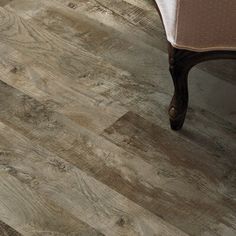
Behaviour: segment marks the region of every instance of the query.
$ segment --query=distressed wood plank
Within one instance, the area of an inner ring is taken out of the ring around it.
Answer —
[[[158,14],[149,11],[145,11],[138,7],[130,4],[124,1],[118,1],[114,2],[106,1],[106,2],[94,0],[85,1],[83,0],[74,0],[72,9],[73,9],[75,13],[81,14],[100,22],[105,25],[111,28],[115,28],[117,31],[132,37],[132,40],[135,40],[137,42],[142,42],[150,44],[154,47],[158,48],[157,40],[161,42],[160,37],[164,38],[164,35],[161,24]],[[53,0],[52,2],[58,3],[62,3],[66,8],[70,5],[71,1]],[[130,11],[136,14],[136,20],[129,17],[129,14],[125,14],[127,11],[129,7]],[[157,22],[154,23],[149,19],[149,15]],[[159,37],[152,33],[153,29],[154,28]],[[118,4],[123,9],[117,8]],[[145,19],[138,17],[142,15]],[[142,25],[143,24],[148,26],[147,28]],[[160,47],[161,50],[165,49]],[[132,34],[129,33],[132,32]],[[155,37],[155,39],[152,38]]]
[[[20,234],[12,228],[6,224],[4,222],[0,221],[0,235],[3,236],[21,236],[21,234]]]
[[[132,84],[135,80],[142,84],[151,84],[148,86],[158,86],[159,80],[158,78],[166,77],[169,72],[165,70],[167,61],[162,60],[162,53],[160,56],[160,51],[145,44],[138,44],[134,42],[136,40],[127,40],[131,38],[124,35],[122,35],[114,29],[101,25],[99,21],[91,19],[81,14],[77,14],[74,10],[63,4],[41,0],[35,4],[35,1],[25,0],[21,0],[19,5],[19,1],[13,2],[8,8],[20,15],[31,24],[37,24],[49,31],[55,33],[64,39],[70,41],[75,46],[79,45],[94,54],[103,58],[117,68],[121,68],[125,71],[129,71],[129,73],[123,73],[124,80],[118,79],[116,75],[112,75],[107,78],[99,76],[95,76],[96,82],[95,84],[89,83],[94,86],[95,91],[103,91],[110,88],[114,82],[120,84],[121,82],[126,83],[128,82]],[[90,81],[93,79],[92,73],[89,77]],[[164,68],[159,70],[155,68]],[[149,82],[147,82],[147,77],[149,78]],[[145,49],[146,53],[142,54]],[[165,48],[164,44],[161,48]],[[84,79],[88,79],[86,75]]]
[[[13,166],[8,165],[9,157],[20,156],[22,155],[16,151],[18,150],[12,150],[13,146],[8,143],[4,145],[5,140],[1,140],[0,144],[1,149],[0,166],[0,219],[8,223],[13,228],[25,236],[53,235],[68,236],[79,236],[83,235],[100,236],[104,235],[100,233],[64,210],[64,209],[45,198],[41,194],[35,194],[38,183],[33,173],[30,177],[27,172],[21,171],[18,172]],[[10,230],[9,227],[3,228],[0,225],[0,231],[7,234],[0,234],[2,236],[20,236],[20,234],[13,230]],[[18,164],[22,166],[23,162]]]
[[[1,0],[0,3],[1,8],[2,7],[8,4],[14,0]]]
[[[59,86],[63,87],[59,91],[55,89],[51,91],[58,94],[65,88],[63,92],[68,94],[70,91],[76,95],[77,93],[77,98],[72,96],[71,99],[80,101],[83,105],[81,113],[83,117],[83,110],[85,110],[85,104],[81,101],[85,101],[86,95],[88,102],[94,106],[90,110],[100,115],[100,119],[104,121],[102,126],[100,122],[100,128],[95,120],[90,122],[91,126],[90,128],[95,128],[95,131],[100,132],[106,125],[111,124],[126,111],[126,110],[118,106],[112,101],[105,98],[83,88],[85,85],[92,84],[96,90],[96,85],[100,81],[95,81],[97,77],[101,78],[101,82],[109,77],[117,76],[124,77],[122,70],[116,69],[109,65],[105,66],[108,70],[99,65],[103,62],[98,58],[81,49],[82,51],[75,47],[69,44],[65,48],[64,41],[59,39],[54,36],[49,34],[45,31],[43,36],[39,28],[37,32],[35,28],[30,30],[30,25],[21,24],[21,20],[12,15],[13,21],[18,22],[25,31],[22,35],[19,31],[19,40],[15,39],[9,40],[2,30],[1,35],[8,47],[13,47],[19,51],[17,52],[13,52],[13,59],[8,58],[8,62],[4,63],[3,67],[12,68],[9,70],[14,72],[16,79],[17,78],[21,70],[27,73],[27,76],[33,84],[32,86],[41,87],[41,89],[48,89],[46,80],[43,88],[41,83],[38,85],[39,78],[43,76],[48,82],[48,87],[53,86],[53,83],[59,81]],[[28,43],[26,47],[20,43],[20,38],[23,36]],[[76,107],[80,108],[81,104],[74,105],[73,100],[70,105],[75,111]],[[35,63],[39,65],[39,69],[36,71],[30,66]],[[70,114],[76,119],[80,119],[79,114]],[[98,112],[101,107],[104,111],[107,110],[109,114]],[[51,41],[57,42],[61,45],[56,47]],[[70,113],[68,105],[65,112]],[[49,42],[44,38],[51,37]],[[42,42],[40,50],[38,42]],[[31,63],[27,69],[27,65],[25,62]],[[79,79],[82,84],[78,86]],[[48,47],[52,47],[49,51],[47,48],[48,43]],[[14,60],[14,56],[19,57]],[[111,107],[118,108],[120,109],[114,109]],[[24,56],[20,56],[22,52]],[[84,59],[83,54],[86,55]],[[21,68],[17,68],[18,65]],[[99,89],[102,89],[100,85]],[[69,102],[67,99],[67,105]],[[86,120],[81,117],[81,119]]]
[[[47,30],[51,32],[55,33],[64,39],[68,40],[76,45],[80,45],[92,53],[102,57],[117,67],[126,70],[135,75],[138,80],[144,80],[146,76],[155,81],[157,74],[156,69],[160,64],[159,60],[160,54],[159,50],[153,48],[145,44],[135,43],[135,41],[111,28],[104,25],[101,25],[99,21],[91,19],[88,17],[81,14],[76,14],[73,9],[69,8],[68,6],[61,3],[50,2],[43,0],[37,1],[37,6],[34,1],[26,0],[21,0],[19,5],[19,1],[14,2],[7,7],[13,10],[24,18],[29,22],[36,23]],[[166,48],[166,42],[163,41],[162,48]],[[144,49],[147,53],[143,54]],[[25,7],[21,10],[22,5]],[[139,57],[142,53],[143,57]]]
[[[59,112],[67,116],[81,125],[96,133],[102,132],[104,128],[111,124],[126,112],[126,109],[111,101],[103,97],[87,91],[80,86],[79,85],[79,90],[68,87],[64,80],[64,76],[59,73],[53,73],[15,50],[4,45],[0,45],[0,50],[4,55],[0,61],[0,74],[1,80],[16,88],[34,98],[44,104],[49,108]]]

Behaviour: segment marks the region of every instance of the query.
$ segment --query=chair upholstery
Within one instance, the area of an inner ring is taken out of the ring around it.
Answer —
[[[228,50],[236,50],[236,0],[155,0],[159,8],[165,28],[168,41],[176,48],[186,49],[196,51]]]

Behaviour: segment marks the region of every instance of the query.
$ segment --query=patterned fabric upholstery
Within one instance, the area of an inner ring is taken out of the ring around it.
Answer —
[[[168,41],[174,46],[178,48],[187,49],[198,51],[223,50],[236,50],[236,0],[156,0],[158,6],[160,10],[166,31]]]

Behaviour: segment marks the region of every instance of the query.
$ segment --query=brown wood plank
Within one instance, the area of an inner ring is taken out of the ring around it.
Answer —
[[[1,0],[0,3],[1,8],[2,7],[8,4],[14,0]]]
[[[75,0],[74,3],[78,6],[75,10],[76,12],[80,12],[84,14],[93,19],[96,19],[106,25],[110,27],[115,27],[115,29],[130,36],[131,36],[130,32],[132,32],[132,40],[136,41],[134,36],[136,36],[138,39],[155,47],[159,47],[157,43],[162,38],[164,34],[162,29],[162,25],[159,16],[153,11],[146,11],[134,5],[122,0],[109,1],[107,0],[88,0],[90,1],[82,0]],[[57,2],[61,2],[66,5],[70,1],[56,0]]]
[[[1,221],[0,222],[0,235],[3,236],[20,236],[22,235],[8,225]]]

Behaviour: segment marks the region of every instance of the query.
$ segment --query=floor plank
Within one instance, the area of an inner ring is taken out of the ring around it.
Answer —
[[[21,154],[11,150],[12,146],[6,145],[1,141],[0,143],[2,152],[0,162],[0,199],[1,197],[0,206],[0,219],[8,223],[13,228],[25,236],[48,235],[56,235],[67,236],[74,235],[78,236],[83,235],[100,236],[104,235],[94,229],[67,212],[62,208],[42,196],[42,193],[36,195],[35,190],[38,185],[37,179],[35,178],[34,174],[30,175],[25,171],[23,165],[19,163],[19,171],[12,166],[8,164],[8,158],[11,157],[15,160],[15,156],[21,156]],[[9,236],[14,236],[12,235],[20,236],[20,234],[8,228],[3,228],[3,233],[5,229],[7,234],[9,231]],[[0,226],[0,234],[2,228]]]
[[[9,226],[4,223],[5,222],[0,221],[0,235],[3,236],[21,236],[19,233]]]
[[[47,108],[50,108],[65,115],[86,128],[91,130],[96,133],[102,132],[105,128],[113,123],[121,116],[128,111],[114,102],[103,97],[88,91],[81,86],[77,89],[71,88],[67,86],[66,77],[59,73],[53,73],[49,70],[31,60],[28,60],[28,57],[17,51],[4,45],[0,45],[0,49],[4,56],[0,62],[1,72],[0,76],[3,81],[34,98],[38,101],[46,105]]]

